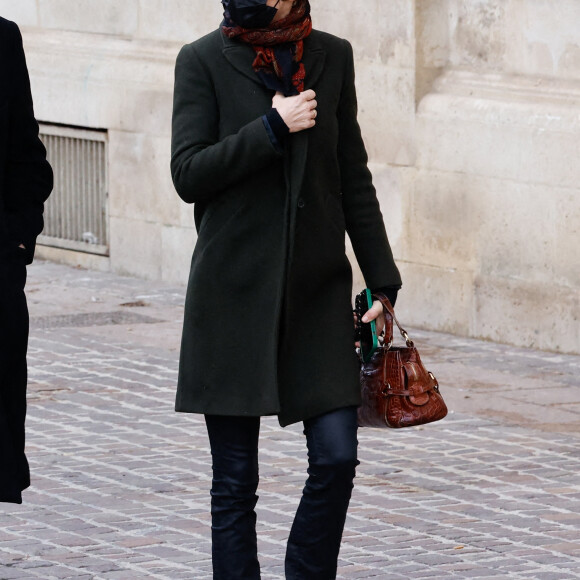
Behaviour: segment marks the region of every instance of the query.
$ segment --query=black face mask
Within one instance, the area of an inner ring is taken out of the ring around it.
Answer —
[[[277,12],[277,9],[266,5],[266,0],[221,0],[225,10],[224,15],[227,21],[228,17],[236,24],[244,28],[251,29],[267,27],[272,21]]]

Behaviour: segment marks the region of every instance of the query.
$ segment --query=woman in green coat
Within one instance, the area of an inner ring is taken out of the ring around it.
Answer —
[[[340,543],[356,467],[356,407],[360,402],[359,369],[353,343],[352,272],[344,250],[347,231],[368,287],[386,290],[393,301],[401,282],[387,238],[358,124],[352,48],[347,41],[312,29],[309,0],[224,0],[224,21],[218,30],[182,48],[176,63],[171,168],[176,191],[185,202],[193,203],[198,239],[192,259],[185,310],[176,411],[205,414],[213,459],[212,532],[214,579],[260,578],[255,531],[258,473],[257,453],[260,416],[277,415],[282,426],[303,420],[307,442],[309,475],[288,541],[286,557],[287,579],[334,579]],[[379,302],[367,313],[370,320],[381,314]]]

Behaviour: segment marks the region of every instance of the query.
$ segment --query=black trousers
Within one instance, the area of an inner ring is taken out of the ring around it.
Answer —
[[[347,407],[304,421],[304,428],[308,450],[308,477],[287,543],[285,566],[286,578],[290,580],[331,580],[336,578],[338,556],[357,463],[357,419],[355,407]],[[211,494],[213,571],[215,580],[260,580],[257,548],[255,507],[258,499],[256,492],[258,484],[258,441],[260,417],[240,417],[206,416],[213,463],[213,480]]]
[[[22,503],[21,491],[30,485],[30,476],[28,463],[24,452],[25,440],[24,426],[26,413],[26,397],[27,373],[26,358],[29,322],[27,305],[24,290],[26,279],[26,265],[20,257],[0,255],[0,502]]]

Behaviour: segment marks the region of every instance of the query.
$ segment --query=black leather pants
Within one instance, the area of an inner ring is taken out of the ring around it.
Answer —
[[[333,580],[336,576],[338,554],[357,463],[357,431],[356,408],[348,407],[305,421],[304,426],[308,449],[308,477],[288,540],[285,565],[286,578],[292,580]],[[261,578],[257,552],[255,507],[258,499],[256,493],[258,482],[258,439],[260,418],[206,416],[213,461],[212,510],[212,551],[214,580],[255,580]]]

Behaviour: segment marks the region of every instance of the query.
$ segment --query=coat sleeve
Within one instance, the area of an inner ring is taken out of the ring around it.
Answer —
[[[348,235],[351,240],[356,257],[368,287],[401,286],[401,277],[395,264],[385,228],[383,218],[372,181],[372,177],[367,165],[368,158],[357,119],[357,99],[356,94],[353,52],[350,44],[345,40],[345,69],[343,87],[338,109],[339,137],[338,155],[341,172],[342,201]]]
[[[202,61],[193,45],[186,45],[179,53],[176,64],[172,132],[172,147],[171,170],[174,184],[180,197],[188,203],[207,201],[267,165],[273,160],[281,157],[281,153],[274,147],[261,117],[245,125],[236,133],[219,140],[219,108],[211,74]],[[236,95],[231,95],[230,106],[235,107]]]
[[[17,26],[12,23],[12,48],[10,57],[10,115],[8,128],[7,153],[5,173],[4,195],[5,212],[8,236],[12,243],[25,245],[27,263],[32,262],[37,235],[43,230],[43,204],[51,193],[53,185],[53,175],[52,170],[46,158],[46,150],[38,136],[39,128],[34,116],[30,84],[21,35]]]

